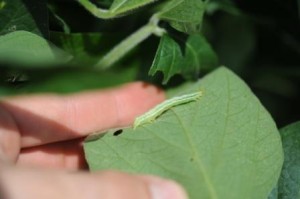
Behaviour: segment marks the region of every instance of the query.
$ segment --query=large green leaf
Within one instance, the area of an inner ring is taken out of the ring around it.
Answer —
[[[283,158],[280,136],[272,118],[244,82],[226,68],[220,68],[193,85],[185,88],[181,93],[188,93],[203,90],[203,96],[198,101],[176,106],[168,110],[160,116],[152,123],[145,124],[134,130],[130,128],[123,129],[122,133],[118,135],[110,131],[99,139],[87,141],[85,145],[86,157],[91,170],[117,169],[129,172],[154,174],[176,180],[185,187],[191,199],[207,199],[211,198],[238,199],[265,199],[278,179],[282,164]]]
[[[31,0],[0,0],[0,35],[6,34],[18,30],[23,30],[35,33],[41,35],[48,36],[48,18],[47,11],[46,0],[33,1]]]
[[[23,67],[31,66],[40,67],[44,67],[49,65],[61,63],[70,60],[71,56],[65,52],[56,47],[43,38],[39,36],[26,31],[17,31],[1,36],[0,37],[0,62],[5,63],[17,64]]]
[[[159,16],[162,19],[169,21],[172,26],[176,29],[183,32],[190,33],[194,33],[198,31],[200,26],[202,22],[203,15],[205,11],[206,7],[206,2],[205,2],[201,0],[173,0],[168,3],[160,13]]]
[[[296,122],[284,128],[280,131],[282,139],[284,152],[284,162],[281,174],[276,191],[272,191],[275,193],[269,198],[276,199],[300,199],[300,122]]]
[[[198,34],[189,36],[189,37],[185,44],[184,55],[182,52],[178,43],[171,38],[167,34],[162,37],[157,51],[152,65],[149,72],[150,75],[154,75],[157,71],[162,71],[164,75],[164,79],[163,83],[167,83],[171,77],[176,74],[180,74],[189,79],[197,78],[201,70],[206,69],[210,69],[217,66],[217,57],[213,50],[205,38]]]

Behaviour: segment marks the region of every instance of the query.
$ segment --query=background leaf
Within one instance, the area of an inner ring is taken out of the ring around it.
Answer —
[[[296,122],[287,126],[280,130],[281,135],[282,139],[284,154],[284,162],[281,174],[275,193],[268,198],[271,199],[293,199],[300,198],[300,122]]]
[[[14,31],[23,30],[31,32],[48,38],[48,20],[46,0],[33,1],[31,0],[0,0],[0,4],[2,5],[0,9],[0,36]]]
[[[129,172],[154,174],[177,180],[185,187],[189,194],[191,199],[226,198],[234,199],[249,198],[265,199],[278,179],[283,159],[281,141],[277,128],[271,117],[243,81],[223,67],[207,76],[197,83],[185,88],[181,93],[188,93],[201,90],[205,93],[200,100],[183,105],[174,107],[164,113],[154,122],[143,125],[135,130],[129,128],[123,129],[123,133],[117,136],[112,133],[108,133],[98,140],[89,141],[85,143],[85,152],[91,170],[112,169],[118,169]]]
[[[40,67],[46,67],[50,65],[65,62],[71,59],[71,56],[65,52],[51,44],[43,38],[39,36],[26,31],[16,31],[11,33],[10,33],[0,37],[0,62],[17,64],[23,67],[33,67],[31,66]]]
[[[157,51],[152,65],[149,71],[149,74],[152,75],[159,71],[162,71],[164,75],[164,83],[168,82],[171,77],[176,74],[179,74],[181,70],[181,64],[180,64],[183,58],[180,47],[177,43],[177,42],[167,35],[165,35],[161,38],[159,46]]]
[[[176,74],[180,74],[189,79],[197,79],[199,75],[201,70],[206,70],[211,69],[217,66],[217,57],[213,50],[205,38],[198,34],[196,34],[188,37],[187,41],[183,44],[184,48],[184,52],[181,51],[180,46],[177,42],[167,35],[165,35],[162,37],[157,51],[152,65],[149,71],[149,75],[154,75],[157,71],[162,71],[164,75],[164,79],[163,83],[166,84],[170,79],[170,78]]]

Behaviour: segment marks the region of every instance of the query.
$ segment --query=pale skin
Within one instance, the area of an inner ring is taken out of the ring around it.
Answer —
[[[108,171],[93,173],[86,171],[86,163],[83,156],[82,143],[83,138],[92,132],[131,125],[135,117],[145,112],[165,99],[164,93],[155,87],[141,82],[137,82],[106,90],[87,92],[61,96],[49,94],[0,98],[0,194],[0,198],[15,199],[63,199],[67,198],[78,199],[181,199],[188,198],[181,187],[173,181],[149,175],[136,175],[113,171]]]

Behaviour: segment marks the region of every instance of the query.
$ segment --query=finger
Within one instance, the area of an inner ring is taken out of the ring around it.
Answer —
[[[164,99],[164,93],[155,87],[141,82],[136,82],[117,88],[100,91],[91,91],[67,96],[47,95],[22,96],[6,99],[4,99],[0,102],[7,112],[11,113],[15,121],[22,136],[21,141],[22,147],[28,147],[53,142],[71,139],[84,136],[91,132],[104,130],[110,128],[130,125],[135,117],[146,111]]]
[[[18,156],[20,149],[20,136],[18,132],[18,129],[14,121],[12,116],[1,107],[1,102],[0,105],[0,163],[3,162],[15,162]]]
[[[158,178],[159,177],[137,176],[116,172],[104,172],[99,174],[77,173],[68,173],[49,171],[44,171],[22,170],[10,169],[2,174],[2,186],[7,198],[22,199],[37,199],[41,198],[46,199],[63,199],[67,198],[78,199],[94,198],[109,199],[187,199],[186,195],[182,189],[178,185],[171,181]]]
[[[81,139],[72,140],[48,144],[34,147],[26,148],[22,149],[17,160],[16,164],[20,166],[33,167],[48,168],[63,169],[72,170],[87,169],[87,165],[84,156],[83,148],[82,144],[83,140]]]

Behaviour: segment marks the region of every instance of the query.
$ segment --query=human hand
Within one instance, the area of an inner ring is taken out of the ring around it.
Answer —
[[[76,171],[86,168],[81,142],[83,137],[92,132],[130,125],[136,116],[141,114],[164,99],[164,93],[153,86],[138,82],[113,89],[98,91],[94,91],[65,96],[47,95],[21,96],[0,99],[0,199],[23,199],[61,199],[65,198],[80,199],[94,198],[105,199],[185,199],[186,195],[180,186],[172,181],[152,176],[133,175],[114,171],[106,171],[98,173],[90,173],[82,171]]]

